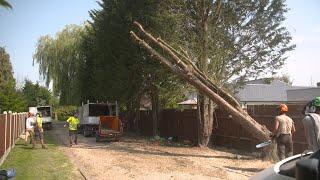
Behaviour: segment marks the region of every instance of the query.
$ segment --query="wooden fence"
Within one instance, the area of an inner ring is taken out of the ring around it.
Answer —
[[[15,143],[20,135],[25,132],[25,120],[28,114],[24,113],[10,113],[8,114],[0,114],[0,165],[2,164],[13,147],[14,147]]]
[[[215,119],[211,143],[214,145],[223,146],[238,149],[249,151],[256,151],[255,146],[259,142],[240,125],[234,121],[231,117],[222,110],[217,110],[215,113]],[[185,110],[178,110],[171,109],[167,110],[163,110],[160,114],[159,131],[161,137],[176,137],[181,140],[188,140],[195,143],[198,137],[197,122],[197,117],[196,110],[191,109]],[[293,134],[294,148],[294,153],[300,153],[307,148],[306,139],[305,141],[304,130],[301,121],[304,116],[300,113],[304,105],[288,105],[289,109],[288,115],[295,121],[296,133]],[[271,131],[273,127],[273,122],[276,115],[276,105],[261,105],[257,106],[248,106],[248,112],[256,121],[265,126]],[[152,116],[150,111],[140,111],[140,117],[138,121],[140,133],[145,136],[152,136]]]

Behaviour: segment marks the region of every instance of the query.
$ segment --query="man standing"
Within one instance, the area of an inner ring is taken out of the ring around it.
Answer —
[[[74,144],[77,145],[77,134],[78,134],[77,130],[79,122],[79,119],[77,117],[77,113],[74,113],[74,116],[69,117],[67,120],[65,125],[64,126],[64,127],[68,126],[69,128],[69,136],[70,148],[72,145],[72,137],[74,137]]]
[[[316,97],[312,102],[310,107],[309,108],[309,109],[313,109],[312,112],[306,113],[306,115],[302,121],[304,127],[305,135],[308,145],[308,150],[314,151],[314,152],[320,149],[320,97]]]
[[[38,137],[39,138],[43,149],[46,149],[46,146],[44,144],[44,134],[42,126],[42,119],[40,114],[38,113],[37,112],[35,127],[35,137]]]
[[[293,150],[292,133],[296,132],[295,131],[295,128],[293,120],[285,114],[288,112],[288,106],[284,104],[280,104],[277,109],[279,114],[280,115],[276,116],[275,121],[274,134],[276,138],[278,151],[278,155],[280,159],[281,160],[293,155]]]
[[[30,137],[30,142],[33,144],[33,148],[35,146],[34,135],[34,125],[35,123],[34,114],[29,112],[28,114],[28,118],[26,120],[26,134],[25,139],[26,143],[28,140],[29,135]]]

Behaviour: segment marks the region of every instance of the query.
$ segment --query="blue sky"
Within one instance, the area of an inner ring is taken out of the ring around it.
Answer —
[[[13,7],[13,10],[8,10],[0,7],[0,46],[5,46],[8,53],[10,54],[15,76],[19,84],[26,78],[36,81],[41,81],[39,75],[37,65],[32,66],[32,56],[35,50],[36,42],[40,36],[48,34],[53,35],[57,32],[63,29],[66,24],[80,24],[89,19],[88,10],[100,8],[95,0],[8,0]],[[293,80],[294,85],[314,85],[320,81],[320,1],[316,0],[300,1],[302,0],[286,0],[290,10],[287,14],[287,18],[285,25],[292,34],[294,42],[297,46],[296,50],[287,54],[288,58],[284,67],[280,70],[279,74],[288,74]]]
[[[297,46],[296,49],[288,54],[289,58],[288,58],[284,67],[281,72],[289,75],[293,79],[293,83],[297,85],[316,85],[317,82],[320,82],[320,10],[320,0],[310,0],[306,1],[298,0],[287,0],[287,3],[290,10],[287,15],[287,19],[285,25],[291,33],[294,42]]]
[[[20,84],[25,78],[31,79],[33,82],[41,81],[38,72],[38,67],[35,63],[35,66],[32,65],[33,61],[32,56],[34,52],[37,41],[39,37],[47,34],[54,35],[59,31],[63,29],[66,24],[80,24],[89,19],[89,15],[88,11],[99,7],[95,0],[7,0],[13,7],[12,11],[0,7],[0,46],[5,46],[5,47],[11,58],[15,77]]]

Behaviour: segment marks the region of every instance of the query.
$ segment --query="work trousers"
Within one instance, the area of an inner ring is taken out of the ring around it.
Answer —
[[[280,159],[280,160],[284,159],[293,155],[293,148],[292,135],[290,134],[282,134],[276,139],[277,143],[278,155]]]
[[[77,130],[69,130],[69,135],[70,145],[72,145],[72,137],[74,137],[74,142],[77,146],[77,134],[78,134]]]

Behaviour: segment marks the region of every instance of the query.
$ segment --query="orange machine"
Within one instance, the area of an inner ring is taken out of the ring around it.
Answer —
[[[103,139],[108,140],[112,140],[119,141],[121,134],[122,136],[123,131],[121,122],[118,116],[100,116],[100,119],[97,133],[96,134],[96,140],[97,142]]]

